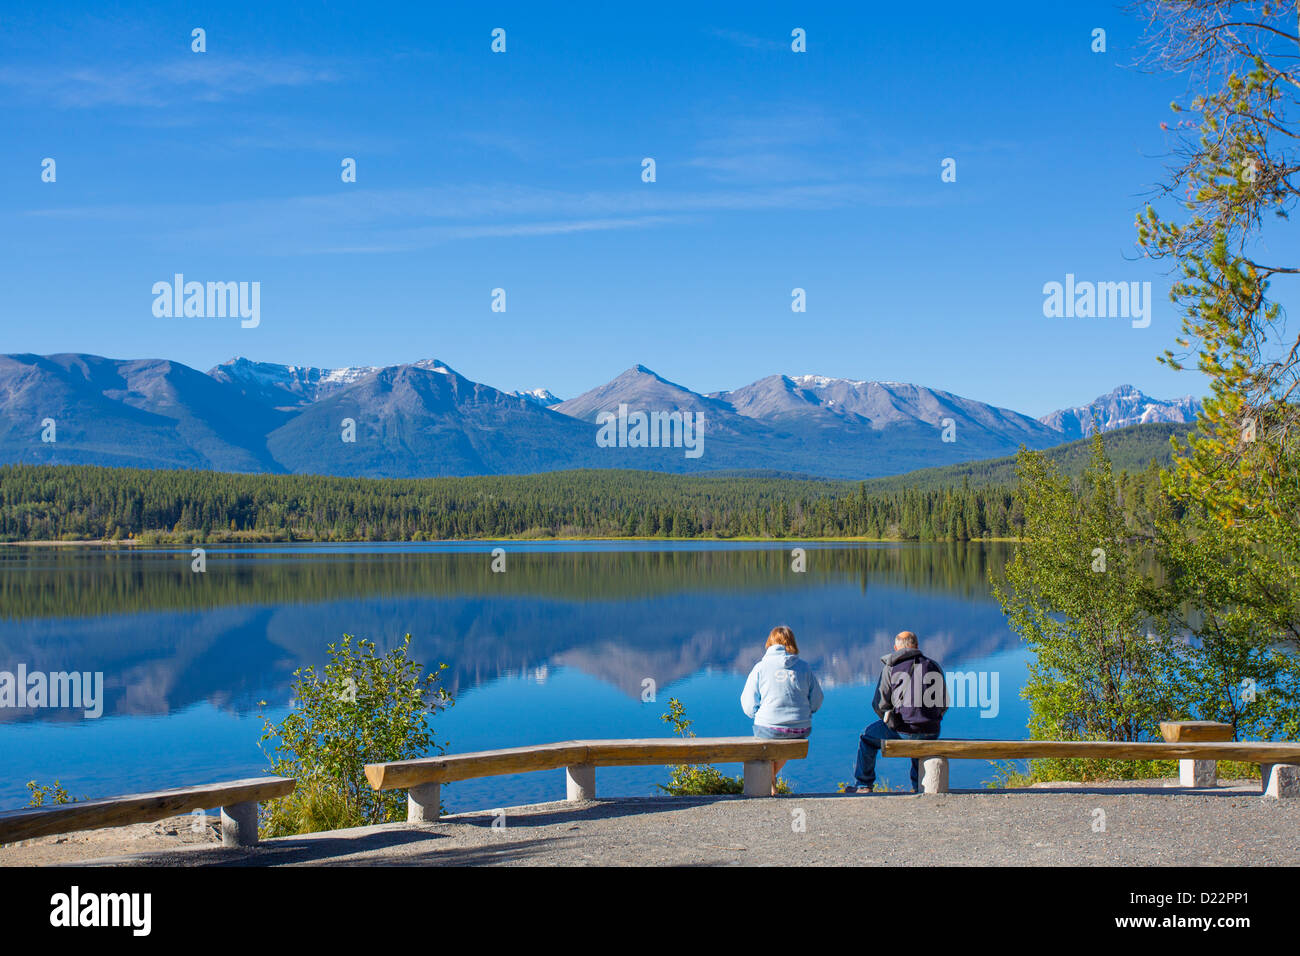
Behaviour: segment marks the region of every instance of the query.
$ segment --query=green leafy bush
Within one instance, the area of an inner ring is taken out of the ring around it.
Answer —
[[[40,807],[46,805],[47,801],[51,804],[58,805],[77,802],[77,798],[72,797],[56,778],[52,785],[38,785],[36,781],[29,781],[26,785],[31,794],[28,807]]]
[[[671,768],[668,785],[657,785],[659,789],[674,796],[743,794],[743,778],[725,775],[714,766],[706,765],[676,765]],[[675,734],[680,737],[696,737],[695,733],[689,729],[694,722],[686,718],[684,706],[677,698],[669,698],[669,711],[661,716],[661,720],[671,725]],[[782,777],[777,783],[778,793],[788,794],[793,791]]]
[[[1149,544],[1129,528],[1119,502],[1111,466],[1099,431],[1093,438],[1091,461],[1076,485],[1044,455],[1022,449],[1019,459],[1020,497],[1025,503],[1025,534],[1006,570],[1006,582],[990,574],[991,589],[1012,626],[1033,653],[1023,694],[1030,702],[1030,739],[1136,741],[1158,739],[1158,723],[1176,712],[1177,646],[1168,616],[1152,612],[1144,549]],[[1030,761],[1032,780],[1138,779],[1165,775],[1172,762],[1050,758]]]
[[[422,665],[409,660],[410,634],[406,635],[401,646],[379,656],[372,642],[344,635],[341,643],[328,645],[330,661],[319,675],[311,666],[294,671],[293,710],[277,725],[260,715],[264,725],[259,745],[271,760],[273,773],[297,779],[295,793],[263,804],[261,831],[266,838],[404,820],[407,801],[402,791],[373,791],[364,775],[365,764],[416,758],[444,751],[435,741],[429,717],[455,702],[439,682],[445,663],[436,673],[424,674]]]
[[[1000,581],[990,569],[991,588],[1013,628],[1033,653],[1023,694],[1030,702],[1029,737],[1036,740],[1146,741],[1160,739],[1161,720],[1215,720],[1232,725],[1234,739],[1293,739],[1300,730],[1300,659],[1293,646],[1299,604],[1286,585],[1294,568],[1261,580],[1258,561],[1277,558],[1282,546],[1255,540],[1252,529],[1213,526],[1195,503],[1179,505],[1158,493],[1133,510],[1123,507],[1100,430],[1093,436],[1091,461],[1078,482],[1069,481],[1042,453],[1022,451],[1018,462],[1026,532]],[[1033,759],[1027,774],[1009,766],[998,773],[1002,786],[1057,780],[1147,779],[1177,776],[1177,761],[1093,759]],[[1243,764],[1224,765],[1223,776],[1258,777],[1258,768]]]

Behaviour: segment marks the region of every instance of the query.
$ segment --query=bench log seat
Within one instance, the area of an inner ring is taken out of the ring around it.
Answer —
[[[1229,760],[1262,764],[1263,795],[1274,797],[1300,796],[1300,742],[1199,742],[1175,743],[1166,742],[995,740],[942,739],[934,740],[882,740],[882,756],[920,759],[926,771],[923,787],[925,793],[945,792],[947,788],[947,761],[951,758],[997,760],[1046,758],[1079,759],[1093,758],[1119,760],[1171,760],[1208,761]]]
[[[744,763],[744,796],[767,796],[770,791],[772,762],[806,757],[808,740],[772,740],[749,737],[723,737],[719,738],[661,738],[618,740],[580,740],[366,765],[365,774],[374,790],[406,789],[408,794],[408,821],[415,822],[433,821],[439,818],[441,784],[480,777],[565,768],[567,800],[594,799],[596,766],[676,765],[698,763]]]
[[[191,811],[220,807],[223,846],[251,846],[257,843],[258,802],[288,795],[295,787],[295,779],[278,777],[253,778],[88,801],[38,807],[0,813],[0,843],[10,843],[41,836],[151,822]]]
[[[1233,727],[1229,724],[1209,721],[1163,721],[1159,724],[1163,740],[1172,743],[1195,742],[1226,742],[1234,739]],[[1217,782],[1217,761],[1210,759],[1180,759],[1180,785],[1191,787],[1214,787]]]

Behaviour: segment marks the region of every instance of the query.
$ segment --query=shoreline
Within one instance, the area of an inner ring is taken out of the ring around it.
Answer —
[[[458,538],[422,540],[402,539],[359,539],[337,540],[314,538],[283,539],[272,537],[240,539],[144,541],[140,539],[104,539],[0,541],[0,547],[86,547],[91,546],[132,548],[142,546],[150,547],[200,545],[284,544],[289,545],[410,544],[465,544],[507,541],[517,543],[648,542],[761,543],[798,545],[805,543],[942,544],[1016,543],[1021,539],[1013,537],[985,537],[956,540],[853,537],[815,537],[781,538],[693,536],[689,537],[656,536],[586,536]]]

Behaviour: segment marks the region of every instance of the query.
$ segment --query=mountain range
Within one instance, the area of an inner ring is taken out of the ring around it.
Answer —
[[[1068,440],[1091,436],[1099,424],[1103,433],[1136,424],[1165,423],[1182,423],[1194,421],[1200,412],[1201,402],[1191,396],[1165,401],[1152,399],[1130,385],[1124,385],[1086,405],[1056,411],[1038,420],[1059,432]]]
[[[165,359],[120,360],[82,354],[0,356],[0,463],[55,463],[380,477],[408,477],[525,473],[574,468],[624,468],[679,472],[774,470],[835,478],[868,478],[1014,453],[1020,445],[1043,449],[1089,434],[1097,420],[1104,431],[1139,422],[1194,421],[1200,403],[1190,397],[1162,402],[1126,385],[1085,405],[1058,411],[1039,419],[932,388],[897,382],[859,381],[810,375],[771,375],[731,391],[699,394],[640,365],[581,395],[563,402],[545,389],[507,392],[470,380],[435,358],[395,366],[325,369],[232,359],[205,373]],[[619,428],[616,441],[597,441],[616,434],[606,419],[623,412],[702,414],[702,455],[688,457],[665,425],[663,447],[635,447],[634,429]]]

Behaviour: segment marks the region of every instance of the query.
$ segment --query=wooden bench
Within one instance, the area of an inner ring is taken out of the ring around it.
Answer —
[[[1166,721],[1160,723],[1161,736],[1168,743],[1200,742],[1226,742],[1234,739],[1233,725],[1209,721]],[[1179,761],[1180,784],[1189,787],[1214,787],[1217,782],[1217,760],[1193,760],[1183,759]]]
[[[581,800],[595,798],[595,767],[604,766],[668,765],[743,762],[745,796],[767,796],[770,792],[772,762],[800,758],[807,756],[808,740],[771,740],[747,737],[572,741],[366,765],[365,774],[374,790],[406,789],[408,794],[408,820],[415,822],[436,820],[440,813],[441,783],[489,776],[565,768],[567,800]]]
[[[278,777],[254,778],[96,800],[25,809],[0,813],[0,843],[9,843],[36,837],[84,830],[151,822],[191,811],[220,807],[223,846],[252,846],[258,842],[258,802],[291,794],[295,785],[294,779]]]
[[[1262,764],[1263,795],[1274,797],[1300,796],[1300,743],[1242,742],[1187,742],[1035,741],[938,739],[934,740],[882,740],[882,756],[921,759],[924,771],[921,789],[927,793],[947,792],[948,788],[948,758],[997,760],[1050,758],[1073,759],[1093,758],[1119,760],[1230,760]]]

